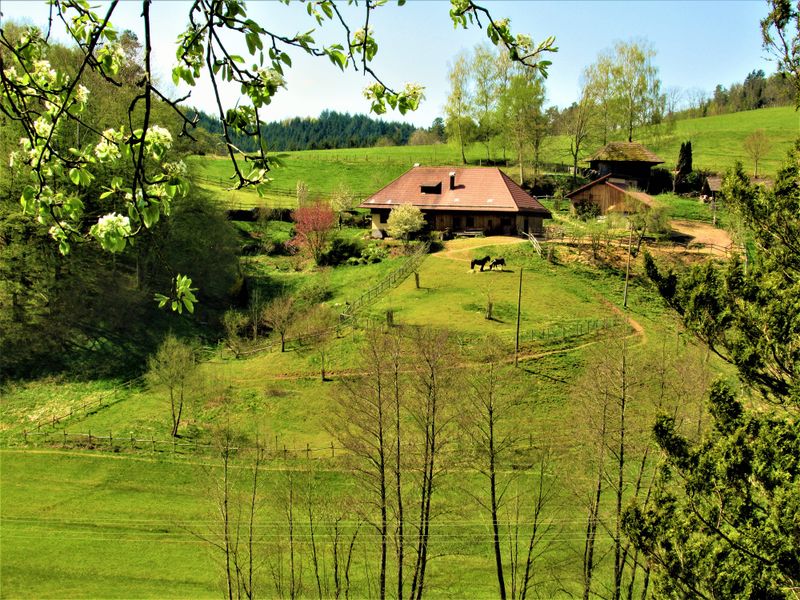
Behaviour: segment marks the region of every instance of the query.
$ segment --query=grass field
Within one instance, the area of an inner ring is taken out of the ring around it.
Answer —
[[[424,165],[460,165],[460,155],[454,146],[442,144],[433,146],[408,146],[290,152],[282,155],[284,166],[275,169],[271,174],[274,180],[264,197],[260,197],[253,191],[230,191],[232,170],[226,158],[204,157],[190,157],[189,163],[202,186],[214,192],[221,203],[228,206],[245,207],[261,205],[291,207],[296,206],[296,186],[300,180],[308,186],[310,198],[327,199],[345,188],[359,201],[384,186],[417,163]],[[800,133],[800,115],[790,107],[780,107],[717,116],[677,121],[674,131],[663,131],[657,135],[645,132],[638,139],[665,160],[664,168],[673,169],[682,142],[693,141],[693,167],[723,173],[738,160],[742,161],[746,170],[752,174],[753,164],[742,148],[745,138],[756,129],[763,129],[771,141],[770,151],[759,165],[759,174],[773,176],[782,163],[789,148]],[[570,165],[569,140],[562,136],[547,138],[542,157],[543,162]],[[487,159],[484,146],[473,144],[467,151],[468,163],[476,165]],[[491,159],[502,162],[502,149],[494,147]],[[512,164],[506,169],[511,178],[518,179],[518,169]],[[600,143],[586,145],[586,156],[594,152]]]
[[[168,405],[163,391],[111,382],[71,382],[48,380],[4,387],[0,417],[4,447],[0,454],[2,597],[70,598],[83,597],[215,597],[221,592],[219,558],[197,535],[208,535],[217,523],[209,490],[221,473],[214,455],[167,447],[128,449],[126,437],[165,439],[169,436]],[[204,362],[190,389],[183,440],[207,442],[215,425],[229,423],[243,443],[253,443],[255,431],[278,458],[287,446],[289,461],[269,459],[261,484],[264,503],[259,555],[274,567],[286,561],[285,497],[289,472],[296,478],[302,511],[309,493],[317,500],[320,552],[330,552],[331,521],[345,514],[344,530],[369,508],[360,501],[361,485],[345,455],[330,456],[332,409],[341,393],[338,376],[359,367],[361,332],[337,339],[330,351],[332,381],[321,382],[314,352],[266,352],[238,361],[221,349]],[[447,325],[462,347],[464,377],[481,367],[473,357],[477,340],[488,334],[499,335],[507,352],[512,348],[519,268],[523,268],[522,332],[588,319],[619,316],[623,281],[618,270],[591,264],[586,254],[561,249],[560,264],[552,265],[534,254],[528,243],[480,240],[461,240],[426,259],[420,270],[421,290],[409,278],[366,311],[379,320],[392,308],[397,323]],[[630,290],[628,318],[637,326],[611,335],[588,334],[553,342],[525,341],[519,369],[508,368],[526,401],[518,422],[524,433],[519,451],[503,476],[516,475],[516,485],[527,497],[533,484],[527,466],[547,448],[553,453],[547,477],[554,487],[547,517],[554,527],[544,540],[551,543],[536,572],[537,589],[546,598],[579,594],[581,543],[585,526],[581,499],[591,483],[590,447],[581,428],[586,416],[575,393],[593,356],[605,352],[614,339],[627,334],[636,356],[675,353],[686,345],[677,334],[679,326],[654,293],[637,275]],[[428,595],[432,598],[492,598],[496,595],[487,516],[474,499],[482,479],[458,452],[448,456],[448,467],[436,499]],[[376,264],[333,269],[326,275],[336,304],[356,295],[397,264],[402,258]],[[376,532],[367,524],[356,547],[352,576],[353,598],[374,596]],[[59,449],[64,431],[115,435],[115,451]],[[67,412],[76,409],[73,417],[48,429],[52,442],[27,449],[21,433],[34,422]],[[304,560],[304,596],[317,596],[309,559],[307,522],[298,517],[298,544]],[[467,260],[483,253],[506,256],[507,272],[470,272]],[[262,277],[285,278],[283,285],[303,286],[321,276],[306,272],[284,272],[264,261]],[[633,432],[644,437],[654,407],[646,401],[635,409]],[[109,399],[103,408],[86,413],[78,408],[103,396]],[[680,393],[685,411],[695,411],[699,396]],[[264,596],[274,596],[269,565],[264,566]],[[484,319],[485,303],[491,295],[497,320]],[[607,563],[602,563],[598,579],[608,579]],[[246,472],[244,460],[236,463],[237,477]],[[455,387],[454,401],[467,388]],[[307,460],[305,447],[315,448]]]

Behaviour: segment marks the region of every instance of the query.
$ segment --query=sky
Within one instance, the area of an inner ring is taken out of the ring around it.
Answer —
[[[680,0],[573,1],[484,0],[484,4],[495,18],[510,17],[513,32],[530,34],[535,42],[554,34],[559,51],[547,57],[552,63],[547,84],[547,103],[563,107],[574,101],[579,94],[581,73],[604,50],[611,49],[616,41],[644,40],[654,47],[663,88],[678,87],[689,97],[690,91],[712,92],[715,86],[741,82],[753,69],[763,69],[768,75],[776,70],[761,47],[759,20],[768,12],[765,0]],[[467,52],[487,39],[484,32],[473,25],[469,30],[454,29],[448,15],[449,2],[441,0],[410,0],[405,6],[387,5],[373,12],[370,23],[380,48],[372,67],[390,87],[400,88],[407,82],[419,83],[426,87],[424,104],[413,114],[388,113],[384,118],[409,122],[426,128],[442,112],[448,95],[448,69],[459,52]],[[372,80],[349,69],[344,75],[325,58],[314,58],[294,53],[292,69],[287,73],[287,89],[281,90],[263,114],[264,120],[273,121],[299,116],[317,116],[324,109],[353,113],[368,113],[369,104],[361,92]],[[154,42],[154,70],[161,81],[171,88],[171,69],[175,61],[175,38],[186,24],[189,3],[176,0],[157,0],[150,8]],[[268,29],[288,35],[318,27],[301,3],[282,4],[264,0],[247,2],[248,15]],[[45,26],[49,7],[37,0],[1,0],[2,20],[23,21]],[[131,29],[142,37],[141,2],[122,0],[111,20],[118,29]],[[187,103],[214,114],[215,105],[208,82],[201,80]],[[344,13],[354,30],[362,26],[364,8],[344,8]],[[345,39],[327,27],[315,36],[329,43]],[[232,107],[239,99],[238,88],[225,89],[224,100]],[[63,30],[54,30],[56,39],[65,39]],[[93,1],[101,12],[107,4]],[[186,90],[170,88],[174,95]],[[239,53],[246,56],[243,43]]]

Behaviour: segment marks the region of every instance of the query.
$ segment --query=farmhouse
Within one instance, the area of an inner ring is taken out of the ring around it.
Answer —
[[[551,218],[551,213],[498,168],[490,167],[457,168],[453,167],[425,167],[415,166],[364,201],[359,207],[371,209],[373,230],[384,231],[391,209],[400,204],[411,204],[418,207],[425,217],[428,229],[456,233],[476,233],[514,235],[522,233],[539,234],[543,232],[543,220]]]
[[[602,215],[612,212],[629,213],[633,212],[642,205],[649,207],[654,206],[654,199],[646,193],[629,188],[627,184],[615,178],[610,173],[567,194],[576,212],[580,213],[591,212]]]
[[[628,187],[633,187],[643,190],[647,190],[650,177],[650,170],[654,165],[663,163],[663,160],[639,143],[633,142],[611,142],[599,150],[586,161],[590,163],[590,169],[596,173],[599,178],[611,174],[617,183],[624,183]]]

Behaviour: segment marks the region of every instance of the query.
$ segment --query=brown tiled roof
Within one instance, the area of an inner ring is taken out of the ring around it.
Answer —
[[[536,213],[550,219],[551,213],[498,168],[490,167],[414,167],[365,200],[359,207],[364,208],[391,208],[397,205],[410,203],[423,210],[443,210],[452,211]],[[422,193],[421,186],[429,186],[438,182],[442,183],[441,194]],[[455,171],[455,189],[450,190],[450,175]]]
[[[610,142],[585,161],[588,162],[598,161],[619,162],[644,162],[656,164],[665,162],[659,157],[639,143],[633,142]]]

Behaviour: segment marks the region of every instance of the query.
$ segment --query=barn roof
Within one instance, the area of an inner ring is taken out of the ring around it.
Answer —
[[[492,167],[425,167],[415,166],[361,203],[360,208],[392,208],[399,204],[412,204],[423,210],[524,213],[534,213],[550,219],[551,213],[498,168]],[[436,187],[441,182],[440,194],[423,191],[423,186],[428,190]],[[450,174],[454,174],[454,188],[450,186]]]
[[[718,192],[721,190],[722,182],[722,177],[718,176],[709,176],[705,179],[710,190],[714,192]]]
[[[603,185],[607,186],[652,208],[658,204],[653,197],[643,192],[634,189],[630,189],[625,183],[610,181],[612,174],[608,174],[589,183],[566,194],[566,197],[571,199],[575,196],[588,189],[598,185]]]
[[[662,159],[639,143],[633,142],[610,142],[585,161],[588,162],[600,161],[611,162],[644,162],[654,164],[659,164],[664,162]]]

